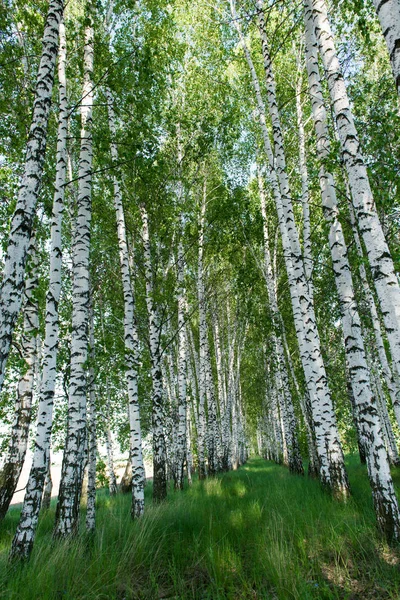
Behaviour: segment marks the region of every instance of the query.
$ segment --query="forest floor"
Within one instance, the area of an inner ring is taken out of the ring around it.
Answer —
[[[290,475],[287,469],[257,458],[252,459],[240,469],[203,482],[196,481],[182,493],[171,491],[167,502],[159,506],[151,506],[151,482],[146,487],[147,513],[137,522],[130,522],[130,497],[122,495],[112,499],[105,490],[98,494],[97,532],[90,538],[84,533],[68,543],[53,544],[51,534],[54,521],[54,504],[41,518],[35,547],[29,564],[11,567],[7,562],[7,556],[19,514],[19,507],[13,507],[0,527],[0,598],[24,600],[85,600],[238,599],[318,599],[379,600],[400,598],[400,548],[390,549],[381,539],[376,529],[371,497],[365,470],[354,456],[347,459],[353,497],[344,505],[336,501],[323,491],[317,481]],[[400,468],[393,472],[398,489],[400,489]]]

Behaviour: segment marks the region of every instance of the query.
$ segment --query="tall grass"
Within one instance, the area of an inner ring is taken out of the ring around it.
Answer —
[[[133,523],[129,519],[130,496],[110,498],[106,492],[99,493],[96,533],[91,537],[83,534],[68,542],[53,544],[51,535],[54,518],[54,507],[41,518],[36,544],[29,564],[10,568],[7,562],[7,555],[18,518],[18,509],[11,510],[0,530],[0,597],[19,600],[138,599],[306,599],[361,599],[400,598],[400,551],[387,547],[376,530],[370,492],[364,468],[352,456],[348,461],[353,497],[345,504],[340,504],[323,491],[315,480],[290,475],[286,469],[260,459],[253,459],[240,469],[204,482],[197,481],[182,493],[170,491],[167,502],[159,506],[151,506],[151,483],[146,490],[147,507],[145,517]],[[400,484],[400,473],[394,473],[396,479]]]

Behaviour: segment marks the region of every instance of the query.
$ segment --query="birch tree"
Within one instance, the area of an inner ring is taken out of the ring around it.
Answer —
[[[397,92],[400,96],[400,4],[399,0],[373,0],[374,6],[380,23],[387,47],[391,64]]]
[[[312,4],[307,5],[308,10],[312,10],[314,25],[328,85],[344,162],[358,225],[365,247],[384,321],[395,370],[400,376],[400,289],[393,262],[379,219],[371,189],[366,166],[362,152],[342,72],[336,52],[335,44],[328,17],[325,0],[313,0]]]
[[[23,329],[20,341],[21,355],[24,362],[23,373],[18,382],[14,412],[14,421],[12,427],[7,458],[0,476],[0,519],[3,519],[8,509],[17,485],[24,464],[28,443],[28,438],[30,426],[35,379],[38,357],[38,332],[39,326],[38,303],[36,297],[38,282],[38,265],[39,261],[36,238],[32,237],[30,245],[30,271],[25,281],[23,316]]]
[[[167,494],[166,461],[166,446],[163,428],[164,424],[163,389],[160,349],[160,339],[161,333],[154,294],[154,284],[151,251],[148,215],[144,204],[140,206],[142,222],[142,237],[145,271],[146,301],[149,323],[150,350],[152,367],[151,368],[153,392],[152,403],[153,456],[153,497],[155,501],[163,501]]]
[[[400,533],[400,515],[386,452],[384,448],[383,437],[376,398],[373,394],[361,326],[348,256],[346,243],[341,224],[338,217],[338,209],[333,176],[325,167],[330,150],[330,146],[327,120],[319,74],[318,57],[314,34],[312,13],[308,8],[306,0],[306,30],[307,64],[310,95],[317,139],[317,150],[321,164],[319,175],[324,214],[330,227],[329,240],[337,290],[341,309],[346,354],[357,415],[357,420],[361,428],[361,442],[366,454],[368,471],[378,523],[389,539],[397,539]]]
[[[144,513],[144,488],[145,476],[142,452],[142,446],[140,416],[138,394],[138,376],[137,372],[139,356],[138,339],[133,288],[132,270],[130,263],[133,253],[129,251],[127,239],[124,210],[121,189],[117,176],[113,176],[114,195],[114,206],[116,218],[121,278],[123,288],[124,304],[124,337],[125,345],[126,379],[128,391],[128,409],[130,429],[131,458],[132,462],[132,503],[131,514],[132,518],[139,517]],[[109,126],[112,137],[112,141],[110,147],[112,159],[115,165],[118,161],[118,151],[116,143],[116,122],[113,104],[113,98],[111,93],[107,88],[106,93],[108,105],[108,114]]]
[[[60,23],[60,42],[58,62],[59,96],[59,112],[56,161],[57,167],[53,202],[51,226],[49,287],[46,297],[45,313],[46,317],[42,367],[34,452],[21,517],[12,544],[11,556],[17,558],[28,558],[33,547],[46,477],[50,470],[50,446],[53,415],[53,408],[57,369],[57,356],[59,340],[59,321],[58,308],[61,290],[62,246],[61,230],[64,204],[67,157],[68,106],[65,68],[66,64],[66,39],[64,22]]]
[[[94,35],[92,21],[92,7],[88,5],[86,14],[87,22],[84,33],[84,69],[81,112],[81,126],[77,209],[73,245],[73,300],[70,373],[68,405],[68,422],[66,440],[64,451],[54,533],[55,537],[66,537],[77,531],[79,520],[79,507],[84,467],[84,456],[86,445],[86,402],[87,386],[85,365],[88,357],[88,329],[90,302],[89,271],[89,257],[91,229],[92,161],[92,122],[93,88],[92,78],[94,51]]]
[[[269,174],[278,216],[291,297],[295,324],[302,362],[312,406],[321,482],[331,488],[333,492],[339,496],[346,496],[349,492],[347,476],[344,465],[344,459],[321,351],[319,336],[316,324],[314,309],[310,299],[298,234],[295,224],[289,186],[287,177],[282,135],[277,105],[273,75],[264,33],[265,26],[260,5],[258,5],[264,64],[266,76],[270,112],[273,123],[275,154],[273,154],[266,125],[265,108],[258,79],[251,56],[240,28],[237,14],[232,1],[231,10],[234,23],[239,35],[249,69],[257,101],[257,109],[264,142],[264,147],[269,163]]]
[[[16,207],[11,222],[7,251],[4,263],[3,276],[0,291],[0,312],[2,316],[0,322],[0,391],[2,386],[14,328],[20,309],[24,283],[25,268],[35,212],[41,183],[46,150],[47,128],[50,111],[55,67],[58,50],[59,27],[63,13],[63,0],[51,0],[44,29],[41,57],[37,75],[31,124],[26,147],[23,172]]]

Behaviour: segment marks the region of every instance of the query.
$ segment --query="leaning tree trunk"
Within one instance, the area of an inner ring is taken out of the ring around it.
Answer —
[[[373,0],[374,6],[379,19],[382,30],[387,46],[396,87],[399,95],[400,95],[400,0]]]
[[[366,165],[362,153],[346,87],[337,55],[333,36],[328,18],[327,9],[325,0],[307,0],[306,11],[313,13],[307,18],[314,19],[314,26],[325,71],[337,127],[343,158],[358,224],[365,246],[370,267],[381,308],[394,366],[400,377],[400,288],[389,249],[380,223],[370,185]]]
[[[389,539],[397,539],[400,535],[400,514],[388,463],[379,416],[377,401],[372,391],[370,370],[368,366],[361,326],[344,235],[338,216],[338,207],[333,176],[325,167],[329,158],[330,144],[327,120],[319,73],[317,49],[314,37],[312,11],[309,10],[309,0],[305,0],[306,37],[307,65],[310,95],[317,140],[317,151],[320,162],[320,184],[324,215],[330,227],[329,240],[336,286],[340,305],[346,356],[357,414],[357,422],[361,428],[360,439],[366,454],[368,472],[378,523]]]
[[[85,28],[83,102],[81,109],[81,143],[79,165],[79,183],[73,252],[73,268],[71,356],[68,408],[68,422],[66,440],[64,451],[54,533],[55,537],[66,537],[77,531],[79,523],[79,509],[83,475],[86,443],[86,396],[87,392],[86,365],[88,354],[88,328],[90,304],[89,273],[89,257],[91,226],[92,158],[92,116],[93,94],[92,74],[93,70],[93,44],[94,40],[91,14],[87,11],[88,23]]]
[[[359,265],[358,269],[362,284],[365,303],[371,318],[373,327],[375,344],[386,385],[388,389],[397,423],[400,427],[400,377],[396,377],[393,373],[387,357],[381,329],[381,325],[374,297],[368,281],[367,275],[364,263],[364,254],[355,219],[354,208],[349,200],[349,210],[354,239],[359,259]]]
[[[232,11],[234,22],[240,36],[245,55],[251,74],[252,81],[257,100],[258,114],[262,131],[265,150],[269,161],[269,172],[277,210],[291,297],[298,343],[312,408],[321,482],[332,490],[335,495],[346,496],[349,492],[348,480],[344,465],[344,459],[339,437],[336,420],[322,356],[314,309],[310,300],[308,284],[305,274],[299,239],[295,224],[283,149],[283,141],[276,101],[275,88],[271,67],[264,43],[263,48],[270,110],[273,117],[275,140],[275,157],[272,152],[265,117],[265,108],[257,75],[248,49],[241,31],[232,0]],[[264,28],[261,22],[261,34]]]
[[[142,235],[144,255],[147,311],[149,320],[150,352],[152,365],[151,369],[153,389],[152,423],[153,435],[153,499],[158,502],[166,498],[167,490],[166,463],[167,465],[166,446],[164,431],[164,416],[162,375],[160,345],[160,330],[154,296],[154,288],[148,220],[148,216],[144,205],[141,205],[142,229]]]
[[[16,207],[11,222],[7,251],[4,263],[2,283],[0,291],[0,391],[2,386],[14,328],[20,309],[22,295],[24,287],[24,278],[27,255],[41,182],[45,155],[47,135],[47,128],[50,111],[55,65],[58,49],[59,27],[63,12],[63,0],[51,0],[44,29],[42,52],[37,78],[31,125],[26,148],[24,168]]]
[[[25,371],[18,382],[14,414],[14,420],[12,428],[8,454],[2,471],[0,475],[0,520],[4,518],[7,512],[18,482],[24,463],[28,442],[36,368],[38,359],[37,350],[37,343],[39,323],[38,304],[35,296],[38,285],[38,258],[35,238],[31,238],[30,257],[31,269],[25,284],[23,316],[23,329],[20,344]]]
[[[266,282],[269,304],[272,315],[274,331],[272,335],[273,339],[273,345],[276,357],[277,379],[280,385],[277,391],[280,404],[280,411],[284,425],[283,430],[286,444],[285,445],[287,453],[287,461],[290,471],[299,474],[303,474],[304,472],[297,434],[296,427],[296,421],[293,404],[291,397],[283,342],[283,321],[280,314],[276,292],[276,284],[272,266],[269,244],[269,237],[264,189],[260,171],[258,174],[259,190],[263,223],[264,261],[264,271]],[[311,290],[311,284],[309,281],[309,286]]]
[[[57,360],[59,320],[58,315],[58,306],[61,290],[62,249],[61,238],[62,217],[64,208],[64,196],[66,173],[66,150],[68,123],[68,108],[65,71],[66,61],[66,41],[64,23],[60,24],[60,45],[58,63],[59,93],[59,114],[56,161],[57,165],[51,227],[49,288],[46,296],[45,329],[41,383],[39,391],[38,415],[34,454],[19,524],[13,540],[11,553],[12,557],[28,558],[33,546],[40,509],[43,490],[47,473],[50,469],[50,446]]]

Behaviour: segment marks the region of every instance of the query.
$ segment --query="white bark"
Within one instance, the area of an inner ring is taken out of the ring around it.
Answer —
[[[176,473],[175,487],[179,489],[183,489],[183,482],[184,466],[187,449],[186,431],[187,429],[187,400],[186,377],[187,349],[186,344],[185,321],[186,317],[185,308],[184,265],[184,259],[182,243],[181,240],[178,246],[177,277],[178,295],[178,421],[177,444]]]
[[[118,179],[115,174],[113,178],[114,192],[114,205],[116,216],[120,266],[124,300],[124,333],[126,370],[125,374],[128,391],[128,409],[130,429],[132,469],[132,503],[131,514],[132,518],[142,516],[144,509],[144,494],[145,474],[143,461],[140,416],[138,393],[138,377],[139,343],[137,331],[135,308],[135,301],[133,289],[133,276],[130,266],[130,258],[127,240],[124,210],[121,191]],[[118,152],[115,140],[116,134],[116,121],[113,106],[113,99],[110,91],[106,90],[108,105],[109,126],[112,137],[110,148],[113,161],[117,164],[118,158]]]
[[[314,294],[312,278],[313,264],[311,238],[311,230],[309,196],[308,173],[306,157],[306,142],[303,118],[303,112],[301,98],[301,93],[303,80],[301,74],[301,65],[298,66],[299,73],[296,85],[296,103],[297,123],[299,143],[299,161],[301,180],[301,187],[302,191],[301,195],[303,218],[303,252],[305,273],[309,284],[310,299],[313,303]]]
[[[388,389],[391,400],[398,425],[400,426],[400,378],[394,376],[388,360],[382,335],[380,321],[374,297],[368,281],[366,270],[364,264],[364,254],[360,238],[358,232],[354,211],[350,200],[349,205],[350,221],[352,226],[353,234],[358,256],[360,260],[359,267],[359,272],[362,284],[366,305],[371,317],[374,334],[375,344],[386,385]]]
[[[278,305],[277,288],[273,270],[269,246],[269,237],[266,208],[265,196],[261,174],[258,174],[259,191],[263,224],[264,258],[264,269],[268,295],[269,304],[272,316],[274,329],[272,336],[273,340],[274,353],[276,358],[276,381],[278,385],[277,389],[279,408],[283,426],[282,430],[285,443],[283,447],[284,455],[284,460],[292,472],[302,474],[304,473],[297,435],[296,428],[296,420],[290,390],[284,349],[283,344],[283,332],[284,328]],[[311,289],[311,280],[308,281],[309,289]]]
[[[87,437],[88,436],[87,448],[88,460],[87,504],[86,519],[86,529],[89,531],[94,531],[96,522],[96,470],[97,448],[97,422],[95,379],[95,372],[94,368],[95,354],[94,321],[93,316],[93,299],[90,297],[89,334],[89,346],[88,395]]]
[[[81,140],[79,164],[79,182],[73,251],[73,301],[71,347],[71,357],[68,408],[68,421],[66,441],[64,451],[60,487],[56,515],[56,521],[54,535],[58,537],[66,537],[77,530],[79,523],[79,508],[84,468],[84,457],[86,446],[86,396],[87,392],[86,363],[88,356],[88,329],[90,302],[89,275],[89,257],[91,226],[92,158],[92,122],[93,88],[92,80],[93,64],[93,46],[94,38],[90,12],[87,12],[88,23],[85,28],[84,67],[81,114]]]
[[[305,274],[298,234],[295,224],[286,169],[281,130],[276,101],[275,88],[272,72],[266,45],[263,40],[264,67],[266,71],[269,102],[275,136],[275,156],[272,152],[265,117],[265,108],[256,72],[248,49],[241,31],[234,5],[231,4],[234,22],[239,34],[249,68],[256,97],[260,123],[262,131],[265,151],[269,161],[269,174],[278,216],[287,271],[297,337],[304,371],[312,408],[321,482],[331,488],[334,493],[341,496],[348,495],[348,481],[344,466],[344,460],[329,388],[323,361],[313,305],[310,300],[308,284]],[[259,11],[261,19],[263,13]],[[265,28],[261,25],[261,31]]]
[[[152,366],[151,371],[152,375],[153,393],[152,421],[153,435],[153,500],[158,501],[165,499],[167,492],[166,465],[166,447],[164,433],[164,417],[162,376],[160,352],[160,329],[154,296],[153,272],[152,268],[149,229],[147,212],[145,206],[141,204],[142,230],[142,236],[144,257],[146,292],[146,300],[149,323],[150,351]]]
[[[317,140],[317,150],[320,163],[320,184],[324,215],[330,226],[329,240],[336,286],[340,304],[346,356],[357,415],[357,422],[361,429],[361,442],[365,451],[368,471],[378,523],[390,538],[397,539],[400,535],[400,514],[384,446],[383,435],[380,422],[377,401],[373,394],[361,326],[344,235],[338,216],[338,207],[333,176],[324,167],[329,156],[330,146],[328,127],[319,73],[317,50],[313,27],[313,18],[309,0],[305,0],[305,8],[307,65],[310,93]]]
[[[207,189],[205,180],[204,182],[202,200],[200,211],[199,233],[198,256],[198,261],[197,294],[199,310],[199,395],[198,422],[198,469],[199,479],[204,479],[206,475],[206,463],[205,459],[206,445],[206,412],[205,412],[207,388],[207,330],[206,317],[203,258],[204,254],[204,233],[206,206]]]
[[[307,10],[312,12],[315,30],[324,67],[335,117],[343,158],[358,224],[365,246],[370,267],[381,308],[394,366],[400,376],[400,288],[388,246],[380,223],[370,185],[368,175],[352,113],[343,76],[336,52],[334,40],[329,22],[325,0],[314,0],[307,2]]]
[[[0,292],[0,392],[3,384],[5,370],[15,323],[19,313],[24,285],[24,277],[27,254],[42,176],[46,148],[47,128],[50,110],[55,66],[58,48],[59,27],[63,12],[63,0],[51,0],[45,25],[42,47],[42,53],[37,75],[34,103],[30,130],[26,146],[25,161],[16,207],[12,218]]]
[[[65,28],[63,23],[60,23],[60,43],[58,63],[59,93],[59,113],[56,162],[57,166],[51,225],[50,260],[49,287],[46,297],[46,308],[45,335],[43,351],[43,357],[34,454],[19,524],[13,540],[11,556],[26,558],[30,554],[34,541],[46,475],[50,468],[50,446],[56,371],[56,367],[58,344],[58,306],[61,290],[62,247],[61,240],[61,229],[64,206],[64,187],[66,176],[66,147],[68,124],[68,110],[65,69],[66,63],[66,47]]]
[[[374,5],[381,25],[382,30],[387,46],[396,87],[399,95],[400,95],[400,0],[373,0]]]
[[[105,412],[106,410],[105,419],[106,441],[107,463],[107,467],[109,482],[109,491],[110,495],[116,495],[118,490],[114,466],[114,455],[113,448],[114,442],[112,433],[110,420],[111,400],[111,396],[108,378],[106,378],[106,401]],[[130,441],[132,442],[132,438]],[[129,405],[128,410],[129,412]]]
[[[43,510],[48,510],[50,507],[52,490],[53,486],[51,474],[51,466],[50,455],[49,457],[48,466],[46,475],[44,485],[42,500],[41,506]]]
[[[7,512],[19,479],[23,466],[27,449],[35,381],[35,376],[37,372],[39,327],[38,303],[36,297],[36,292],[38,285],[38,268],[39,260],[36,245],[36,239],[32,236],[30,246],[30,271],[26,279],[23,305],[23,328],[20,341],[21,355],[24,361],[23,372],[17,386],[14,413],[14,417],[9,444],[8,454],[2,471],[0,475],[0,519],[4,518]]]

